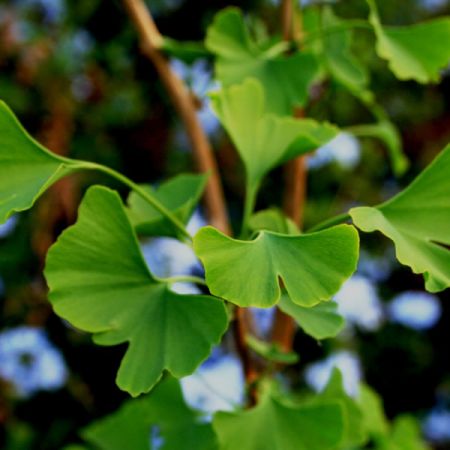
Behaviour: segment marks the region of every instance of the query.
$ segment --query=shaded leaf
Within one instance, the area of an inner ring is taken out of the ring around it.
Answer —
[[[343,407],[344,423],[344,429],[342,445],[344,448],[361,445],[367,441],[367,434],[364,427],[363,415],[358,405],[355,400],[348,396],[343,386],[343,380],[341,372],[335,368],[328,384],[323,392],[319,395],[320,401],[339,401]]]
[[[254,231],[266,230],[286,234],[299,234],[299,230],[295,223],[280,210],[276,208],[272,208],[266,210],[260,211],[253,215],[249,220],[249,228]]]
[[[415,273],[424,273],[426,289],[432,292],[437,292],[450,286],[450,251],[445,246],[450,246],[450,146],[447,146],[435,160],[403,191],[388,201],[376,207],[360,207],[351,209],[350,214],[355,224],[363,231],[370,232],[378,230],[394,241],[397,259],[403,264],[410,266]]]
[[[14,212],[23,211],[32,207],[36,200],[55,182],[76,169],[74,164],[50,152],[33,139],[23,128],[12,112],[5,103],[0,101],[0,223],[4,223]]]
[[[338,130],[329,124],[322,124],[310,119],[299,120],[292,117],[279,117],[268,113],[266,107],[266,96],[260,83],[254,79],[249,79],[241,84],[224,89],[212,95],[212,107],[232,139],[245,165],[249,185],[254,189],[267,172],[288,160],[316,149],[332,139],[337,135]]]
[[[367,0],[370,8],[369,20],[373,27],[377,38],[377,44],[376,49],[379,56],[387,60],[390,68],[397,78],[404,80],[413,79],[420,83],[437,82],[440,77],[440,70],[445,68],[450,60],[450,17],[445,17],[428,21],[424,23],[401,27],[389,27],[381,25],[375,0]]]
[[[363,383],[361,383],[359,391],[358,404],[363,414],[364,428],[370,436],[385,435],[389,432],[389,424],[386,418],[381,398],[371,387]]]
[[[267,394],[255,408],[243,412],[229,413],[219,412],[214,417],[213,426],[218,436],[221,450],[323,450],[336,449],[341,441],[344,427],[342,409],[338,402],[323,402],[298,406],[286,405],[279,400]]]
[[[317,73],[318,67],[315,57],[311,54],[303,52],[288,57],[280,54],[285,51],[285,42],[280,42],[274,46],[267,48],[258,45],[252,38],[245,24],[242,13],[239,9],[231,7],[223,10],[216,15],[212,24],[208,29],[206,40],[206,46],[216,57],[216,76],[225,86],[240,83],[248,77],[256,78],[262,83],[268,99],[267,104],[268,111],[280,114],[291,115],[295,106],[303,106],[308,98],[308,90]]]
[[[291,301],[288,295],[282,295],[279,306],[282,311],[294,318],[298,325],[309,335],[319,340],[334,337],[342,330],[345,324],[345,320],[337,311],[337,304],[333,302],[320,303],[312,307],[303,307],[296,304]]]
[[[165,369],[177,377],[188,375],[207,357],[212,346],[218,343],[227,326],[227,315],[223,302],[208,296],[176,294],[150,273],[144,261],[132,226],[128,219],[118,194],[106,188],[94,187],[89,189],[81,205],[77,223],[63,232],[57,243],[49,251],[45,273],[50,290],[49,298],[57,314],[79,328],[94,334],[94,341],[101,345],[115,345],[128,342],[128,347],[121,364],[117,378],[118,386],[134,396],[150,390],[160,378]]]
[[[126,401],[119,410],[95,422],[83,430],[82,434],[85,440],[101,450],[121,450],[125,449],[140,450],[152,450],[150,433],[152,426],[158,431],[163,441],[162,449],[169,450],[210,450],[217,449],[216,437],[210,424],[200,423],[198,413],[188,408],[183,398],[179,383],[172,378],[167,378],[156,386],[152,393],[139,398]],[[197,446],[192,445],[194,438]],[[179,440],[184,437],[184,441]]]
[[[175,58],[179,59],[189,64],[193,63],[198,59],[208,57],[211,55],[207,50],[202,42],[188,41],[181,41],[173,39],[168,37],[164,37],[162,43],[161,49],[168,55]]]
[[[260,340],[251,335],[247,335],[246,340],[249,347],[259,355],[268,360],[276,363],[289,364],[293,364],[299,361],[299,356],[294,352],[287,352],[282,350],[276,343],[272,343]]]
[[[303,306],[312,306],[331,297],[355,270],[358,254],[358,234],[352,226],[342,225],[319,232],[292,236],[263,231],[252,241],[235,240],[221,233],[212,227],[203,227],[194,238],[194,250],[205,266],[207,284],[212,293],[240,306],[270,307],[278,301],[281,295],[280,282],[281,278],[292,301]]]
[[[143,188],[148,192],[177,217],[182,224],[186,224],[189,220],[203,192],[207,179],[207,175],[181,174],[163,183],[156,190],[147,185]],[[176,231],[169,221],[160,212],[155,209],[137,193],[131,191],[128,201],[129,208],[128,213],[131,222],[139,234],[151,236],[170,236],[177,237]]]

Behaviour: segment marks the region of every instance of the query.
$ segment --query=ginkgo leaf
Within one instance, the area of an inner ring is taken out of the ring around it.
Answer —
[[[306,48],[311,48],[321,62],[324,68],[332,77],[351,91],[363,91],[367,87],[369,79],[368,71],[353,54],[351,50],[353,38],[353,27],[351,22],[346,29],[346,21],[335,16],[331,8],[325,6],[320,11],[315,8],[309,8],[305,10],[304,19],[304,28],[306,44]],[[314,39],[308,42],[308,34],[316,35],[319,34],[322,39]]]
[[[367,433],[371,436],[387,435],[389,429],[389,424],[385,415],[383,406],[382,399],[371,387],[363,383],[361,383],[359,387],[359,395],[357,401],[360,409],[363,415],[364,427]]]
[[[251,216],[249,223],[249,228],[254,231],[266,230],[286,234],[299,234],[299,230],[296,224],[280,210],[276,208],[272,208],[266,210],[260,211]]]
[[[266,394],[260,401],[256,407],[247,411],[231,413],[220,412],[215,415],[213,421],[213,426],[218,436],[221,450],[326,450],[337,449],[342,438],[344,428],[342,407],[339,402],[327,401],[297,406],[287,405],[280,400],[271,395]]]
[[[240,83],[248,77],[256,78],[262,83],[268,99],[267,104],[268,111],[283,115],[291,115],[295,106],[303,106],[308,98],[308,91],[317,73],[318,67],[315,57],[311,54],[304,52],[289,56],[280,55],[278,48],[285,48],[280,45],[268,48],[261,48],[252,38],[245,24],[242,13],[239,9],[232,7],[221,11],[216,15],[212,24],[207,31],[206,46],[216,57],[216,76],[225,86]]]
[[[232,139],[245,165],[249,186],[257,186],[265,174],[273,168],[294,157],[314,150],[334,138],[338,132],[337,128],[329,124],[322,124],[310,119],[299,120],[292,117],[279,117],[267,112],[266,105],[266,96],[260,83],[254,79],[247,79],[244,83],[223,89],[212,95],[212,107]]]
[[[278,301],[281,295],[280,280],[282,280],[291,299],[297,304],[310,307],[324,300],[328,300],[352,274],[356,268],[359,241],[357,232],[352,226],[340,225],[320,232],[293,236],[263,231],[252,241],[234,240],[210,226],[202,228],[194,238],[194,250],[204,264],[208,288],[213,294],[240,306],[271,307]]]
[[[147,191],[178,218],[182,224],[186,224],[191,216],[203,192],[207,179],[207,175],[185,174],[181,174],[163,183],[157,189],[153,189],[150,185],[143,188]],[[167,218],[154,208],[137,193],[132,192],[128,199],[129,208],[128,213],[130,220],[138,233],[150,236],[170,236],[177,237],[176,231],[171,225]]]
[[[342,330],[345,324],[345,320],[337,311],[337,304],[334,302],[324,302],[312,307],[302,307],[292,302],[288,295],[284,294],[280,299],[279,308],[284,312],[294,318],[298,325],[309,335],[319,340],[334,337]]]
[[[246,335],[246,341],[249,347],[256,353],[269,361],[277,363],[286,364],[293,364],[299,361],[299,356],[294,352],[289,352],[285,351],[276,343],[272,343],[265,341],[259,339],[251,335]]]
[[[223,302],[212,297],[197,295],[180,295],[171,291],[167,285],[151,275],[145,263],[132,226],[128,219],[118,194],[106,188],[96,186],[89,189],[82,202],[77,223],[63,232],[57,243],[49,251],[45,273],[50,290],[49,298],[57,314],[79,328],[94,334],[94,341],[101,345],[115,345],[128,342],[128,347],[121,364],[117,378],[118,386],[134,396],[150,390],[160,378],[165,369],[177,377],[188,375],[207,357],[212,346],[218,343],[227,326],[227,315]]]
[[[6,221],[11,214],[31,208],[37,199],[55,182],[76,169],[73,163],[49,152],[29,135],[23,128],[12,112],[5,103],[0,101],[0,224]]]
[[[355,224],[362,230],[366,232],[381,231],[395,243],[397,259],[403,264],[410,266],[415,273],[424,273],[426,289],[432,292],[440,291],[450,286],[450,252],[447,248],[450,244],[450,144],[406,189],[388,201],[376,207],[358,207],[350,210],[350,214]]]
[[[359,446],[366,442],[368,438],[364,425],[364,420],[362,412],[355,400],[348,396],[343,386],[343,378],[341,372],[336,368],[335,368],[325,389],[319,396],[320,401],[339,401],[343,407],[344,423],[344,428],[343,439],[341,443],[342,448],[352,448],[356,446]]]
[[[152,392],[138,399],[132,399],[125,402],[119,410],[93,423],[82,431],[83,438],[97,449],[102,450],[123,450],[128,448],[134,450],[151,450],[155,448],[150,439],[150,431],[154,426],[159,432],[164,444],[157,449],[166,450],[213,450],[217,449],[216,437],[210,424],[201,422],[199,414],[188,408],[183,398],[179,383],[174,378],[167,378],[157,385]]]
[[[390,68],[397,78],[404,80],[412,79],[422,83],[435,82],[439,81],[441,69],[445,68],[450,60],[450,17],[444,17],[413,25],[401,27],[390,27],[381,25],[375,0],[367,0],[370,8],[369,20],[373,27],[377,38],[377,44],[376,49],[379,56],[387,60]]]

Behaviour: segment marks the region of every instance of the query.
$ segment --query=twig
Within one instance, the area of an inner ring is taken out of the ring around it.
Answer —
[[[183,122],[192,146],[195,159],[200,172],[206,172],[210,174],[204,197],[208,218],[211,224],[225,233],[230,234],[231,230],[229,224],[222,186],[216,162],[208,139],[201,126],[196,113],[196,107],[188,90],[181,79],[172,71],[167,60],[160,50],[163,39],[156,26],[150,13],[143,0],[122,0],[139,33],[143,50],[153,63],[175,107]]]
[[[197,117],[195,100],[180,78],[172,71],[167,60],[160,50],[163,40],[148,9],[142,0],[122,0],[140,35],[142,48],[153,63],[170,96],[173,103],[184,124],[186,131],[191,142],[195,159],[199,170],[210,174],[204,197],[209,222],[224,233],[231,235],[232,231],[229,223],[221,181],[216,162],[213,156],[212,149],[205,133]],[[248,386],[253,383],[256,375],[250,353],[246,343],[246,336],[249,332],[251,317],[249,311],[241,308],[236,308],[236,314],[233,328],[237,351],[242,362],[245,376]],[[251,395],[251,403],[255,400]]]
[[[303,219],[304,207],[306,199],[306,185],[307,177],[305,156],[300,156],[286,164],[285,168],[286,184],[284,196],[283,207],[286,214],[301,228],[303,224]],[[277,307],[271,333],[272,341],[278,344],[282,350],[287,352],[292,350],[296,327],[295,320]],[[282,17],[283,36],[286,41],[296,41],[300,43],[302,35],[301,17],[296,17],[295,13],[293,0],[283,0],[281,7]],[[300,118],[304,116],[304,111],[298,108],[294,113],[295,117]]]

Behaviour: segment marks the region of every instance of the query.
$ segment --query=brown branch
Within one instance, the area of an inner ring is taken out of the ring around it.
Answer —
[[[306,167],[306,156],[300,156],[285,165],[285,169],[286,183],[283,202],[283,210],[301,229],[303,224],[303,218],[306,199],[307,174]],[[272,341],[277,343],[284,351],[291,351],[295,335],[296,325],[292,317],[277,308],[272,329]],[[282,13],[283,38],[289,42],[294,40],[300,43],[302,34],[301,18],[295,15],[293,0],[283,0],[281,9]],[[294,111],[294,116],[298,118],[304,117],[304,112],[301,108]]]
[[[211,146],[196,114],[196,107],[188,90],[181,79],[172,71],[167,60],[160,50],[163,39],[157,28],[149,11],[142,0],[122,0],[139,33],[143,49],[154,65],[175,107],[183,122],[192,146],[195,159],[200,172],[209,172],[209,178],[204,197],[208,218],[211,224],[227,234],[231,234],[231,229],[229,224],[222,186],[216,162],[213,155]]]
[[[142,0],[122,0],[140,36],[142,48],[153,63],[176,109],[182,120],[191,143],[198,168],[202,172],[209,172],[210,176],[205,192],[204,199],[208,217],[210,223],[225,233],[231,235],[232,231],[229,223],[221,181],[217,166],[210,143],[198,119],[196,112],[196,101],[182,81],[171,69],[167,60],[160,50],[163,39],[148,9]],[[246,336],[251,328],[251,316],[248,310],[237,307],[235,311],[235,317],[233,328],[236,349],[242,362],[244,372],[247,383],[250,387],[257,378],[257,372],[254,366],[253,361],[246,342]],[[255,400],[254,396],[250,394],[252,404]]]

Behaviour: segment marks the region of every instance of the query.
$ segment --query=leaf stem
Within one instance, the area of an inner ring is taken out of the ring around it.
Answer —
[[[161,280],[167,283],[171,284],[175,283],[184,282],[198,284],[204,286],[206,286],[206,281],[202,278],[196,276],[184,275],[176,275],[178,276],[174,276],[167,278],[162,278]]]
[[[169,220],[172,224],[180,233],[180,234],[190,242],[193,239],[181,221],[176,217],[151,194],[127,177],[111,168],[95,163],[91,162],[77,161],[77,165],[82,169],[95,170],[106,174],[122,183],[130,188],[140,196],[154,208]]]
[[[256,197],[258,189],[258,186],[251,186],[250,183],[247,183],[245,198],[243,217],[241,229],[240,234],[240,238],[243,239],[247,238],[249,233],[249,222],[254,210],[256,201]]]
[[[320,231],[333,226],[336,225],[346,222],[351,219],[350,215],[347,213],[343,213],[338,215],[337,215],[318,224],[307,230],[307,232],[313,232]]]

